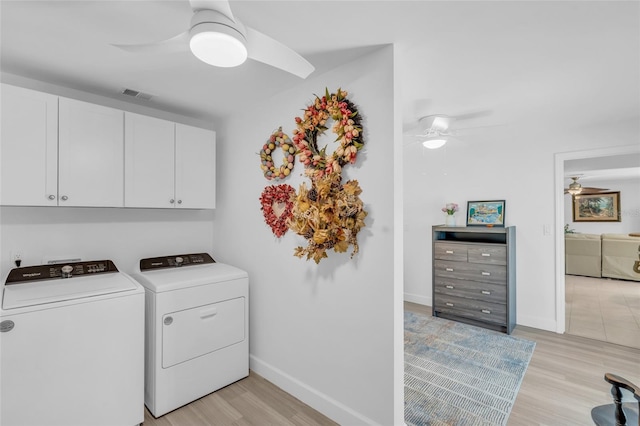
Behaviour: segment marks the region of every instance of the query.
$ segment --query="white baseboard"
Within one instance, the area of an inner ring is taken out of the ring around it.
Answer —
[[[432,297],[430,296],[425,296],[416,294],[406,293],[405,291],[404,296],[404,301],[406,301],[419,304],[428,306],[432,306]]]
[[[557,322],[554,320],[550,320],[537,317],[526,316],[518,315],[517,320],[517,325],[519,325],[553,332],[557,332]]]
[[[380,426],[379,424],[363,415],[324,394],[273,366],[250,354],[250,369],[282,389],[336,422],[345,425],[367,425]]]

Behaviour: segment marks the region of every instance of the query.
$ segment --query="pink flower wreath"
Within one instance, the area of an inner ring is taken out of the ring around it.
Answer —
[[[299,159],[305,166],[305,174],[313,180],[334,173],[341,173],[342,166],[355,163],[357,153],[364,145],[361,118],[358,113],[357,108],[347,97],[348,93],[340,89],[330,95],[327,88],[322,98],[317,97],[312,105],[307,106],[302,117],[296,117],[297,128],[293,132],[293,141],[297,149]],[[336,135],[340,145],[329,157],[326,153],[326,147],[319,149],[317,145],[317,138],[327,130],[326,124],[329,119],[334,119],[334,124],[332,130]]]
[[[292,199],[295,195],[295,189],[285,183],[280,185],[274,185],[266,187],[260,197],[261,207],[266,222],[271,228],[275,236],[279,238],[283,236],[289,228],[287,223],[289,218],[292,217],[293,203]]]

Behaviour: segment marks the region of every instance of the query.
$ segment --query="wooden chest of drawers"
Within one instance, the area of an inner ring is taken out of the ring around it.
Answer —
[[[433,315],[510,333],[516,325],[515,274],[515,227],[500,228],[468,227],[447,227],[435,226],[433,230],[433,260],[432,264],[433,302]]]

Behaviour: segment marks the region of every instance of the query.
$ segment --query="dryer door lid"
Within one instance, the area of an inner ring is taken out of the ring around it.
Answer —
[[[89,276],[70,279],[64,279],[36,281],[14,285],[5,285],[2,306],[5,310],[46,304],[69,300],[79,299],[120,292],[136,289],[136,285],[125,273],[113,273],[109,274]]]

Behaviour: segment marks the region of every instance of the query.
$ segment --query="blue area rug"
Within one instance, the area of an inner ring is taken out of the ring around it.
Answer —
[[[535,342],[477,327],[435,317],[405,312],[404,320],[405,336],[405,420],[407,425],[454,425],[458,426],[493,425],[506,425],[510,413],[534,349]]]

